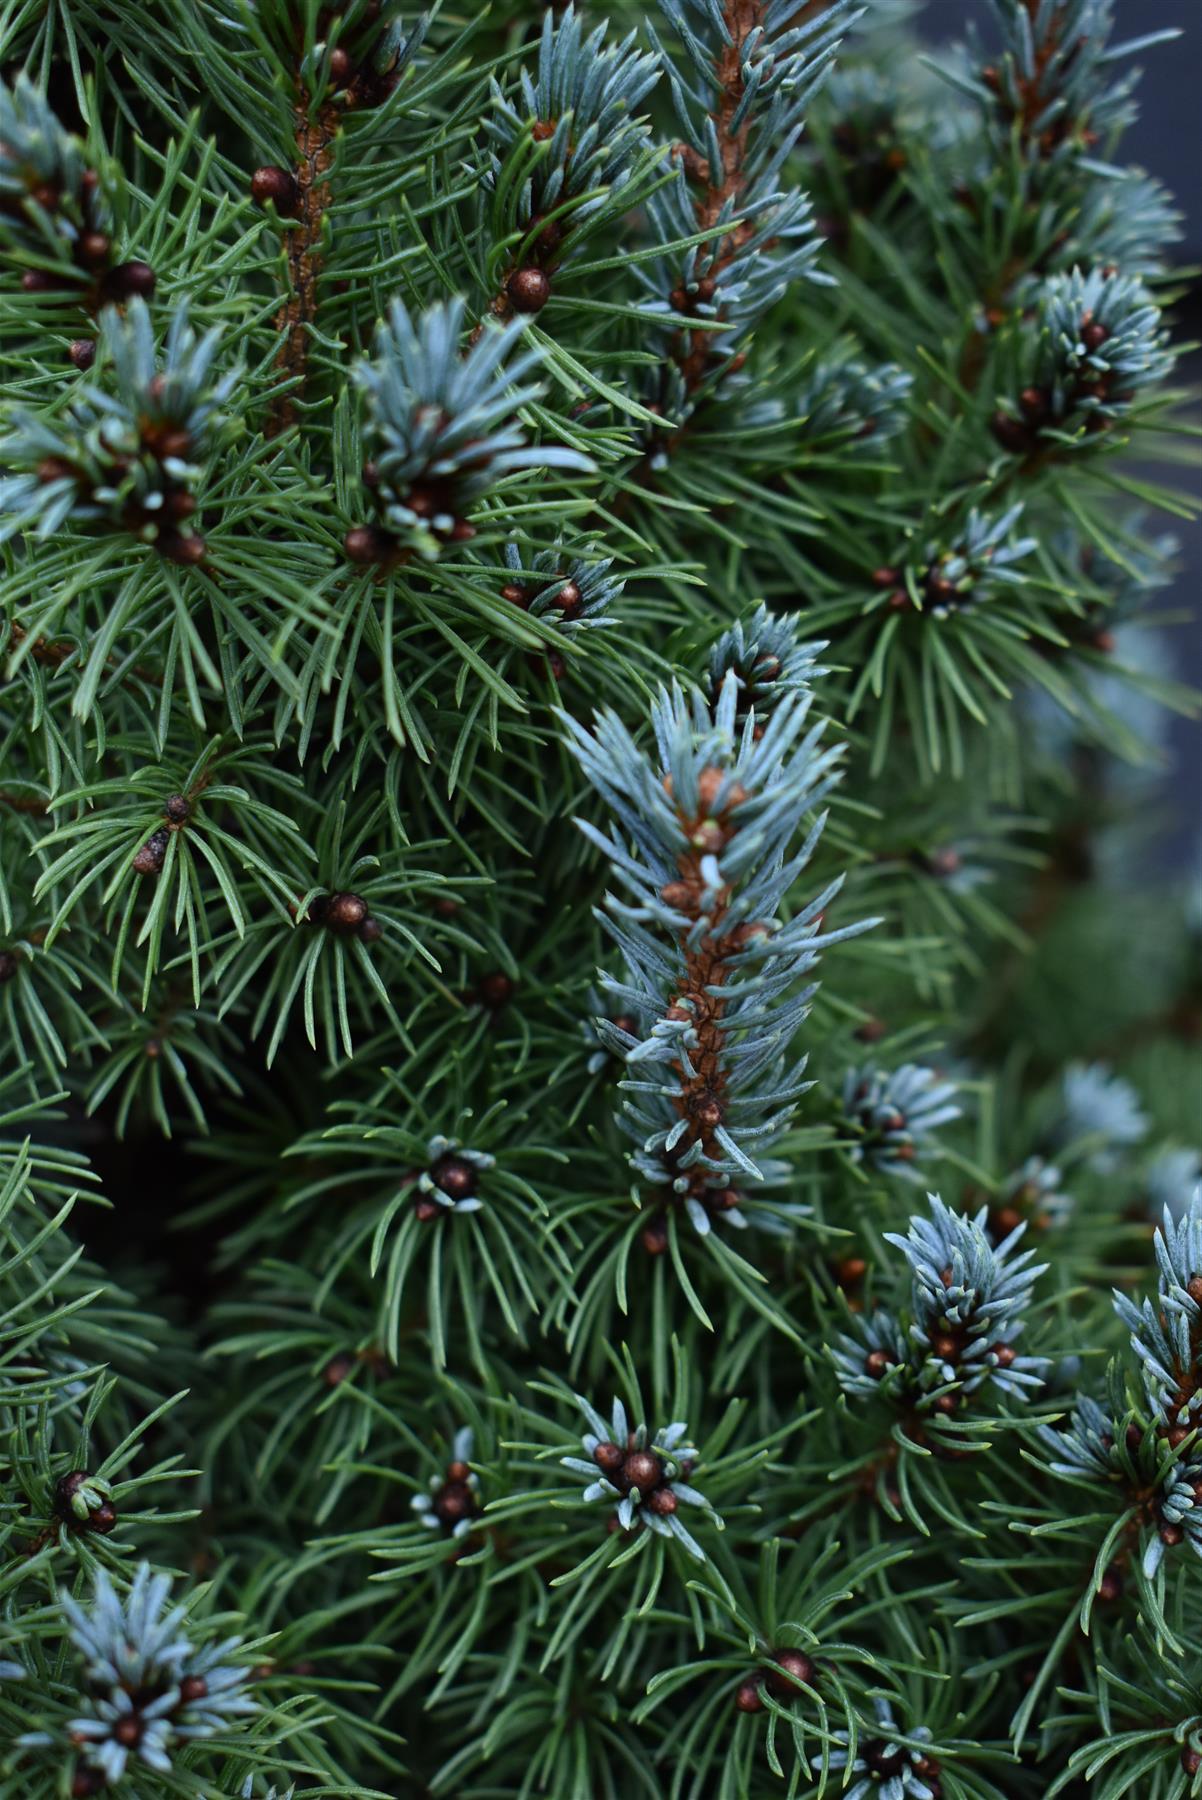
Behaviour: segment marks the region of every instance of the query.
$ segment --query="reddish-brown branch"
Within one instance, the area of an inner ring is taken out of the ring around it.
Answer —
[[[286,247],[290,292],[277,317],[277,328],[283,336],[276,363],[280,374],[295,383],[273,403],[267,423],[267,435],[277,434],[295,422],[297,401],[303,394],[306,382],[311,329],[317,316],[317,288],[321,270],[321,245],[324,217],[330,198],[329,174],[333,144],[341,115],[338,107],[328,102],[310,119],[307,95],[302,94],[296,106],[296,144],[297,148],[295,222],[287,234]]]
[[[59,667],[78,647],[68,643],[58,643],[40,637],[34,643],[29,653],[33,660],[51,667]],[[11,627],[11,641],[14,646],[24,642],[28,634],[22,626],[14,622]]]
[[[745,93],[742,68],[744,42],[761,21],[764,9],[761,0],[728,0],[723,16],[730,38],[717,59],[716,74],[721,92],[717,108],[712,116],[721,156],[721,167],[715,171],[683,150],[682,157],[691,173],[702,174],[706,184],[694,207],[699,229],[713,229],[727,204],[737,199],[745,184],[744,166],[751,121],[746,118],[736,132],[732,122]],[[706,373],[712,350],[710,331],[695,329],[685,333],[677,360],[686,385],[690,390],[698,386]],[[712,245],[712,259],[705,280],[715,284],[749,235],[749,226],[740,224]],[[688,299],[681,290],[682,310]]]
[[[724,1154],[714,1135],[725,1119],[728,1075],[723,1063],[725,998],[720,992],[729,975],[729,959],[744,948],[759,928],[749,923],[726,927],[731,895],[727,889],[710,909],[711,927],[695,945],[688,942],[692,925],[700,917],[705,884],[700,865],[706,856],[717,854],[734,833],[730,814],[747,796],[738,783],[731,786],[720,814],[710,810],[725,777],[721,769],[708,768],[699,776],[700,808],[697,818],[680,818],[689,846],[678,860],[678,879],[661,890],[664,901],[689,918],[690,926],[681,935],[686,967],[680,989],[665,1015],[671,1021],[690,1022],[697,1039],[688,1056],[692,1074],[686,1072],[683,1062],[676,1065],[682,1091],[673,1103],[688,1125],[684,1147],[699,1143],[706,1157],[717,1162]],[[697,1170],[693,1185],[698,1194],[706,1187],[705,1169]]]
[[[29,653],[32,659],[52,668],[57,668],[79,651],[79,646],[72,643],[38,638]],[[162,676],[142,665],[134,665],[130,673],[133,677],[154,685],[162,686]],[[10,641],[13,647],[23,642],[29,635],[25,628],[14,621],[11,625]],[[111,668],[116,666],[117,658],[111,655],[105,666]]]

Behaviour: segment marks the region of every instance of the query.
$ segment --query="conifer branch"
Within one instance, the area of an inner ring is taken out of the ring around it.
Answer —
[[[814,989],[798,987],[823,947],[865,930],[872,921],[819,934],[826,908],[842,886],[837,879],[785,924],[779,910],[812,855],[825,819],[818,816],[800,849],[791,851],[793,833],[834,786],[838,749],[818,749],[821,725],[805,732],[811,693],[786,689],[762,727],[751,710],[738,731],[739,682],[730,668],[712,710],[699,693],[662,692],[654,708],[657,760],[649,761],[613,714],[598,715],[595,739],[573,720],[565,719],[574,753],[631,842],[580,820],[581,829],[604,852],[634,903],[611,899],[603,921],[629,964],[628,981],[602,978],[625,1024],[597,1020],[601,1041],[627,1063],[628,1131],[640,1144],[630,1160],[645,1186],[641,1205],[652,1213],[643,1240],[652,1253],[667,1249],[668,1213],[680,1206],[703,1237],[716,1217],[738,1227],[747,1224],[737,1183],[779,1180],[788,1171],[762,1155],[784,1131],[800,1092],[805,1060],[790,1049]]]

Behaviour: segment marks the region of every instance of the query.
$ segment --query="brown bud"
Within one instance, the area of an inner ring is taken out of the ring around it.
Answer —
[[[1104,1603],[1112,1603],[1121,1598],[1124,1590],[1124,1581],[1121,1571],[1113,1565],[1104,1571],[1098,1582],[1097,1591],[1098,1596]]]
[[[1202,1306],[1202,1274],[1194,1273],[1186,1284],[1186,1292],[1194,1302]]]
[[[114,1530],[118,1522],[118,1513],[111,1501],[105,1500],[89,1513],[89,1527],[100,1535],[108,1535]]]
[[[126,1714],[116,1720],[111,1728],[113,1737],[122,1745],[128,1748],[134,1747],[140,1742],[143,1729],[141,1719],[135,1714]]]
[[[650,1256],[658,1256],[664,1254],[668,1247],[669,1235],[666,1219],[661,1215],[652,1219],[641,1231],[641,1241],[644,1249]]]
[[[877,1348],[868,1353],[864,1366],[865,1373],[875,1380],[881,1380],[887,1372],[891,1364],[891,1359],[884,1350]]]
[[[512,998],[514,991],[514,984],[511,978],[502,971],[493,971],[482,977],[476,988],[476,997],[484,1005],[493,1011],[506,1005]]]
[[[1089,319],[1082,324],[1081,331],[1081,341],[1090,352],[1098,350],[1107,340],[1110,334],[1108,329],[1098,321],[1093,319]]]
[[[359,895],[348,892],[336,892],[329,895],[321,922],[330,930],[340,934],[349,934],[358,931],[369,914],[367,904]]]
[[[1184,1541],[1185,1533],[1180,1525],[1173,1523],[1166,1523],[1159,1529],[1159,1537],[1164,1544],[1169,1547],[1176,1547]]]
[[[551,296],[551,283],[545,271],[535,265],[515,270],[506,281],[506,295],[516,311],[527,314],[535,314],[542,310]]]
[[[436,1515],[444,1524],[453,1525],[473,1515],[476,1510],[475,1496],[465,1481],[448,1482],[433,1496],[431,1504]]]
[[[475,1194],[477,1175],[476,1165],[450,1151],[434,1163],[429,1172],[432,1182],[453,1201],[459,1201]]]
[[[646,1503],[650,1511],[657,1516],[666,1517],[675,1514],[678,1509],[677,1496],[669,1486],[663,1486],[652,1489],[646,1497]]]
[[[693,889],[684,881],[668,882],[660,891],[660,897],[667,906],[679,911],[688,909],[693,896]]]
[[[323,1372],[323,1380],[329,1387],[337,1387],[350,1376],[355,1366],[355,1358],[348,1352],[340,1352],[330,1359]]]
[[[812,1660],[799,1650],[789,1649],[775,1653],[775,1661],[783,1674],[769,1673],[769,1685],[779,1698],[794,1698],[797,1691],[795,1683],[800,1681],[813,1686],[817,1677],[817,1670]]]
[[[705,812],[712,811],[725,779],[725,771],[715,766],[708,766],[702,770],[698,778],[698,792],[700,805]]]
[[[111,241],[105,232],[90,230],[82,233],[77,243],[76,252],[79,261],[88,267],[97,268],[106,262],[111,250]]]
[[[414,1214],[420,1222],[429,1222],[442,1215],[443,1210],[436,1201],[425,1195],[419,1195],[414,1202]]]
[[[357,934],[360,941],[366,944],[370,944],[379,941],[383,934],[383,928],[375,918],[369,915],[362,921]]]
[[[1187,1775],[1192,1777],[1202,1770],[1202,1751],[1187,1745],[1182,1748],[1180,1760],[1182,1768]]]
[[[991,423],[991,430],[995,439],[1003,449],[1012,454],[1023,454],[1031,448],[1031,439],[1026,426],[1003,411],[999,410],[993,416]]]
[[[466,1483],[470,1475],[469,1465],[456,1459],[448,1465],[446,1472],[446,1481],[456,1483]]]
[[[625,1460],[624,1453],[617,1444],[609,1442],[600,1442],[593,1451],[593,1460],[604,1475],[611,1476],[620,1471]]]
[[[191,813],[191,807],[187,798],[181,794],[176,794],[169,797],[164,804],[163,812],[166,818],[174,824],[179,825],[187,821]]]
[[[91,1478],[90,1472],[82,1469],[72,1471],[60,1477],[55,1485],[53,1505],[54,1511],[60,1516],[69,1520],[74,1520],[76,1516],[73,1511],[71,1504],[73,1497],[84,1484]]]
[[[745,1713],[756,1713],[763,1710],[763,1701],[761,1697],[759,1681],[754,1678],[749,1678],[740,1684],[735,1696],[735,1705],[738,1710]]]
[[[138,875],[150,875],[160,873],[164,863],[169,840],[169,832],[164,828],[159,828],[152,834],[135,854],[132,860],[132,867]]]
[[[501,590],[501,597],[514,604],[526,609],[530,602],[526,589],[520,585],[512,582],[504,585]]]
[[[353,59],[345,47],[337,46],[329,53],[329,69],[331,78],[335,85],[344,86],[349,81],[354,69]]]
[[[999,1342],[990,1347],[990,1353],[1000,1368],[1009,1368],[1015,1363],[1017,1353],[1011,1345]]]
[[[27,293],[40,293],[58,290],[60,283],[50,272],[38,269],[29,269],[23,272],[21,279],[22,290]]]
[[[179,1683],[181,1701],[185,1704],[190,1704],[206,1697],[209,1693],[207,1682],[203,1676],[197,1675],[185,1675]]]
[[[87,372],[94,365],[96,354],[96,342],[91,339],[78,339],[71,342],[68,349],[69,360],[80,372]]]
[[[102,279],[102,288],[105,299],[122,301],[137,297],[148,300],[153,297],[157,283],[157,278],[152,267],[144,261],[134,260],[111,268]]]
[[[579,587],[574,581],[567,581],[556,596],[556,603],[561,609],[565,620],[573,620],[578,616],[582,605],[582,595]]]
[[[644,1496],[658,1485],[662,1478],[662,1466],[658,1457],[651,1450],[634,1450],[626,1456],[623,1465],[622,1474],[631,1487],[637,1487]]]
[[[344,552],[350,562],[360,565],[373,565],[384,561],[389,545],[385,536],[369,523],[349,528],[344,536],[343,543]]]
[[[206,542],[202,536],[193,533],[185,534],[162,534],[157,541],[160,552],[170,560],[184,566],[196,566],[204,561],[207,551]]]
[[[257,204],[264,206],[270,201],[281,216],[288,216],[295,210],[299,196],[298,185],[294,174],[279,165],[264,165],[255,170],[251,180],[251,196]]]

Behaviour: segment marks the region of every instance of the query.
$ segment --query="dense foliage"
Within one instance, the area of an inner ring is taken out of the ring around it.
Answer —
[[[1202,1166],[1197,1148],[1202,902],[1146,872],[1167,707],[1185,707],[1154,625],[1181,494],[1132,471],[1190,453],[1172,394],[1172,200],[1120,156],[1137,74],[1108,0],[993,0],[989,32],[929,59],[906,0],[615,0],[609,15],[308,0],[0,0],[0,1800],[297,1795],[906,1800],[1202,1795]]]

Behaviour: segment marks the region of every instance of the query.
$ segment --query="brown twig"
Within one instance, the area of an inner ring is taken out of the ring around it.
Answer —
[[[328,174],[332,159],[331,147],[340,123],[340,108],[328,101],[310,119],[308,95],[302,91],[295,108],[297,161],[294,173],[297,193],[293,225],[287,233],[286,246],[290,291],[275,321],[283,337],[276,363],[281,376],[293,379],[294,385],[273,400],[266,427],[267,436],[274,436],[295,422],[297,401],[303,394],[307,377],[310,330],[317,315],[317,285],[321,270],[321,245],[324,217],[330,201]]]
[[[727,925],[731,896],[726,889],[715,905],[710,896],[710,929],[693,942],[692,929],[701,915],[706,885],[701,866],[704,858],[715,853],[735,832],[730,813],[748,797],[737,783],[730,787],[719,813],[711,810],[725,777],[717,767],[703,770],[699,779],[700,808],[697,817],[680,819],[689,846],[678,859],[678,879],[665,885],[660,898],[690,920],[680,935],[685,967],[680,989],[665,1013],[668,1020],[690,1023],[696,1041],[690,1047],[688,1073],[682,1060],[674,1066],[680,1078],[680,1092],[672,1102],[687,1125],[682,1151],[673,1153],[673,1160],[698,1143],[710,1164],[723,1160],[724,1152],[716,1136],[726,1116],[728,1077],[724,1062],[726,1035],[724,1027],[725,999],[720,990],[726,984],[730,962],[762,928],[752,924]],[[690,1196],[704,1203],[734,1204],[713,1188],[703,1163],[694,1165],[690,1178]]]
[[[751,124],[749,116],[736,131],[731,125],[745,93],[742,69],[744,42],[761,23],[765,8],[760,0],[728,0],[723,15],[730,41],[723,46],[715,65],[721,95],[712,117],[720,150],[720,167],[715,170],[682,145],[678,153],[688,172],[701,177],[706,183],[694,206],[699,229],[708,230],[716,226],[727,204],[737,199],[745,184],[745,160]],[[706,374],[712,348],[709,331],[694,329],[684,334],[683,353],[676,358],[688,390],[696,389]],[[713,256],[703,282],[714,285],[750,235],[750,227],[743,222],[713,244]],[[682,288],[672,296],[684,311],[687,297]]]
[[[80,646],[72,643],[39,638],[34,643],[29,653],[32,659],[48,667],[57,668],[79,652]],[[163,676],[141,664],[135,664],[129,672],[130,676],[156,686],[162,686]],[[10,628],[10,642],[14,647],[25,641],[29,634],[18,622],[12,621]],[[106,660],[106,667],[115,668],[119,659],[114,654]]]

